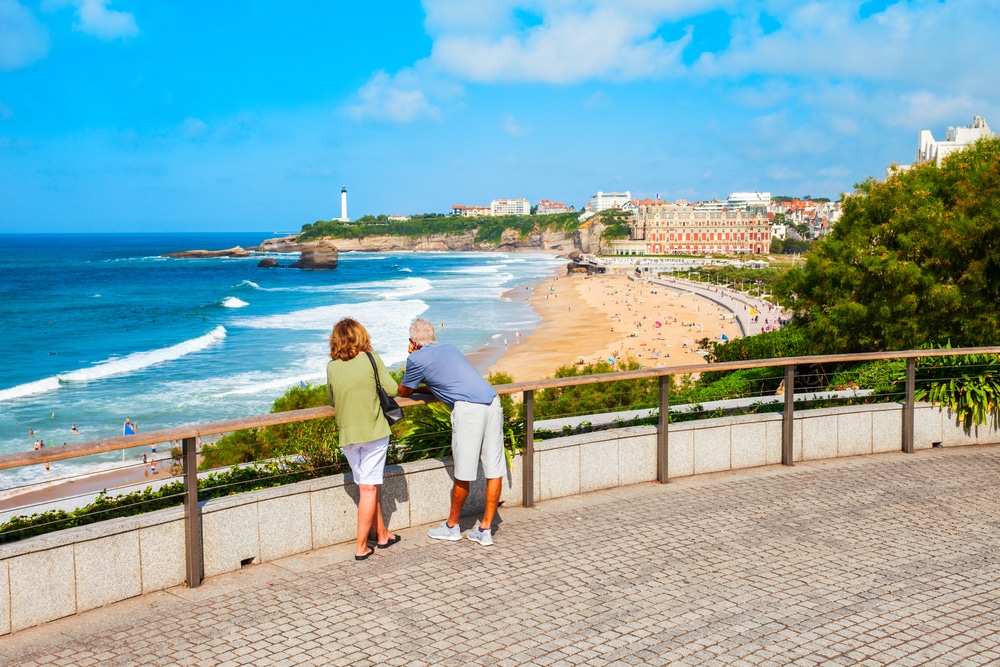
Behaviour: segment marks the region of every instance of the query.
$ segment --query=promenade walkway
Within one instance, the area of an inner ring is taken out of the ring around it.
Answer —
[[[679,479],[667,485],[647,484],[540,503],[535,509],[505,508],[493,548],[468,542],[442,543],[426,539],[426,528],[403,531],[404,542],[355,564],[351,545],[329,548],[213,578],[197,589],[171,589],[0,638],[0,665],[70,665],[669,665],[913,665],[1000,664],[1000,445],[996,445],[820,461]]]
[[[677,277],[648,279],[651,284],[674,290],[696,294],[721,306],[733,313],[744,336],[757,335],[765,330],[765,320],[775,321],[781,314],[780,309],[760,298],[751,297],[744,293]],[[759,312],[756,322],[750,312],[750,307]]]

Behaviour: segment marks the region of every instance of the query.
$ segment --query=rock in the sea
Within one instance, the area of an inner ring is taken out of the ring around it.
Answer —
[[[332,241],[324,240],[310,243],[302,249],[300,259],[290,266],[294,268],[323,269],[332,269],[336,267],[338,262],[338,250]]]
[[[264,258],[259,262],[257,266],[263,268],[273,268],[278,266],[278,261],[274,258]]]
[[[230,257],[249,257],[251,252],[239,246],[230,249],[222,250],[193,250],[166,254],[165,257],[172,258],[207,258]]]

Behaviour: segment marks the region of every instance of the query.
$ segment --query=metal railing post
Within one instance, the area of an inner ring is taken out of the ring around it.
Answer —
[[[182,439],[182,457],[184,492],[185,528],[186,563],[186,584],[190,589],[200,586],[204,577],[201,511],[198,502],[197,454],[196,437],[190,437]]]
[[[915,395],[915,357],[908,357],[906,361],[905,398],[905,402],[903,410],[903,418],[902,451],[905,453],[914,453],[915,406],[914,393]]]
[[[527,508],[533,507],[534,476],[534,444],[533,440],[534,406],[534,390],[525,390],[523,394],[525,437],[524,446],[522,452],[522,505]]]
[[[657,480],[661,483],[669,483],[668,451],[669,395],[669,375],[661,375],[659,379],[659,416],[657,436]]]
[[[782,464],[789,466],[794,465],[794,453],[793,440],[794,432],[793,428],[794,412],[794,395],[795,369],[794,365],[790,364],[785,367],[785,382],[784,395],[785,399],[782,429]]]

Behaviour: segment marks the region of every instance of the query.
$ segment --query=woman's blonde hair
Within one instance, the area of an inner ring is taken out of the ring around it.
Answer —
[[[370,336],[364,326],[352,318],[343,318],[335,324],[329,339],[330,357],[335,360],[348,361],[363,353],[372,351]]]

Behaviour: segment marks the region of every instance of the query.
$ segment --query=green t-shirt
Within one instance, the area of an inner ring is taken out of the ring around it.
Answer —
[[[378,400],[372,367],[367,355],[362,353],[349,361],[332,360],[326,365],[327,380],[331,404],[335,407],[340,446],[369,442],[390,435],[390,427],[383,415]],[[378,355],[373,353],[381,385],[389,396],[398,396],[398,387]]]

